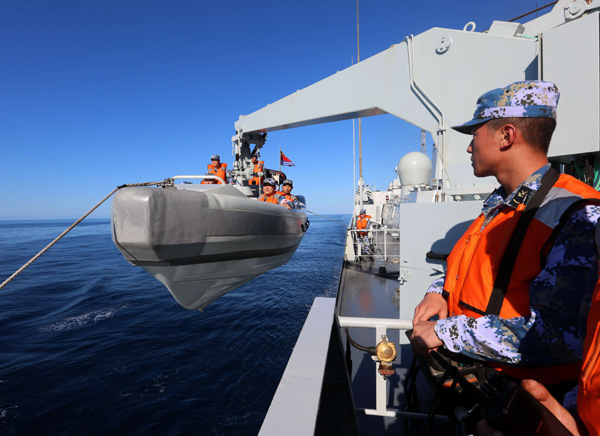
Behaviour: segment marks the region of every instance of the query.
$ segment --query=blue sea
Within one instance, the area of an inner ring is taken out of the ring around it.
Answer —
[[[288,264],[265,274],[229,293],[200,312],[186,310],[179,306],[164,286],[143,270],[127,263],[112,242],[109,219],[89,219],[84,221],[0,292],[0,433],[24,435],[105,435],[109,434],[212,435],[255,435],[259,429],[314,298],[320,296],[335,297],[342,263],[345,230],[343,225],[311,214],[311,226],[294,256]],[[0,221],[0,283],[9,276],[70,225],[73,221],[54,220],[50,221]],[[347,223],[349,215],[328,215],[329,219]]]

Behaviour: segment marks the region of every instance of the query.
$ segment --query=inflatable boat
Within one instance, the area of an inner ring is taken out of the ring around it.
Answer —
[[[113,201],[112,214],[112,233],[114,242],[128,262],[144,269],[165,285],[180,305],[190,310],[202,309],[215,300],[259,275],[288,262],[299,245],[308,227],[306,209],[290,210],[283,206],[259,201],[246,195],[234,186],[223,184],[182,184],[166,187],[126,187],[117,192]]]

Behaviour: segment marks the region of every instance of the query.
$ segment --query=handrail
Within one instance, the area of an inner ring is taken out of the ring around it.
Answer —
[[[412,321],[410,320],[395,319],[389,318],[376,318],[354,317],[338,316],[340,327],[348,327],[371,328],[382,327],[391,329],[406,330],[412,329]]]
[[[220,181],[223,184],[227,184],[223,179],[215,175],[180,175],[170,178],[174,180],[179,179],[212,179]]]
[[[263,436],[289,434],[291,428],[294,434],[314,434],[317,422],[319,401],[325,376],[325,369],[327,362],[328,352],[335,313],[335,298],[316,297],[314,301],[289,359],[282,377],[263,422],[259,434]]]
[[[420,420],[433,419],[438,421],[449,422],[448,416],[432,415],[425,413],[406,412],[401,410],[388,409],[387,404],[388,398],[387,385],[385,379],[376,373],[375,376],[375,394],[376,405],[375,409],[357,407],[356,411],[361,414],[388,417],[401,417]],[[340,327],[369,328],[375,329],[375,339],[376,341],[383,336],[387,336],[387,329],[402,330],[408,330],[412,329],[412,321],[399,319],[387,318],[375,318],[353,317],[339,316],[338,314],[337,319]]]
[[[349,234],[354,234],[353,241],[353,245],[358,248],[363,246],[357,234],[365,232],[375,236],[370,245],[374,248],[372,249],[378,248],[383,251],[383,254],[375,254],[374,249],[372,253],[364,252],[362,248],[359,248],[359,253],[356,254],[357,257],[366,256],[387,259],[390,257],[393,259],[398,258],[400,253],[400,241],[388,241],[386,235],[400,231],[397,229],[383,228],[359,229],[348,229]],[[383,233],[384,235],[382,242],[375,237],[380,233]],[[390,247],[398,247],[397,251],[395,251],[387,248]]]

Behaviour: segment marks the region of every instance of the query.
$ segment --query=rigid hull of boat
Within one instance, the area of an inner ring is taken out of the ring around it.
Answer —
[[[169,267],[157,266],[142,266],[146,270],[166,286],[180,305],[188,309],[201,309],[230,291],[248,282],[259,275],[285,264],[289,261],[295,250],[294,246],[294,250],[282,255],[198,264]]]
[[[129,262],[142,267],[165,285],[180,304],[187,309],[201,309],[224,294],[263,273],[286,263],[291,257],[298,246],[307,228],[305,211],[291,211],[281,206],[249,199],[232,186],[210,185],[176,185],[176,188],[123,188],[117,194],[113,203],[113,240]]]

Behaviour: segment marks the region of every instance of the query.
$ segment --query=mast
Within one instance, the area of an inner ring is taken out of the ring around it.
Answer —
[[[364,185],[362,165],[362,140],[361,123],[361,119],[359,116],[358,121],[359,149],[359,187],[360,185],[359,194],[359,202],[361,211],[363,207],[363,195]],[[360,47],[359,24],[359,0],[356,1],[357,17],[357,63],[360,63]]]

